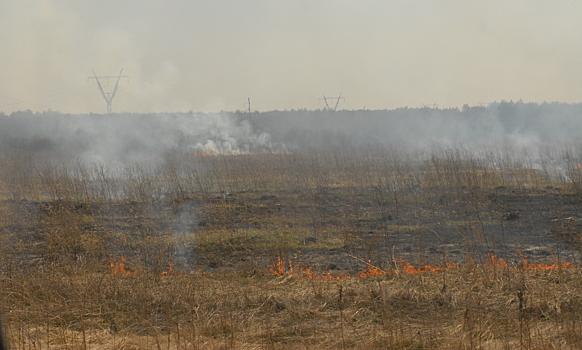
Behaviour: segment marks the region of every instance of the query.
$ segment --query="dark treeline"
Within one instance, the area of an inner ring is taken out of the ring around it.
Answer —
[[[51,111],[38,112],[20,111],[9,114],[0,113],[0,146],[4,149],[23,149],[29,151],[58,150],[74,156],[102,162],[135,160],[156,157],[169,149],[187,149],[202,153],[238,154],[260,152],[283,152],[307,148],[352,143],[379,143],[417,149],[438,144],[442,146],[471,146],[493,145],[508,141],[524,147],[541,143],[567,143],[577,140],[582,126],[582,104],[503,102],[488,105],[448,109],[428,108],[402,108],[391,110],[342,110],[334,112],[323,110],[295,110],[245,113],[241,112],[201,113],[196,112],[143,114],[122,113],[113,115],[85,114],[74,115]]]
[[[300,110],[265,112],[252,114],[253,125],[269,133],[273,140],[280,140],[289,146],[296,146],[314,143],[321,143],[333,139],[337,140],[347,139],[358,142],[380,142],[401,143],[423,147],[437,142],[447,146],[461,143],[472,145],[486,144],[500,140],[510,140],[520,143],[570,141],[577,138],[582,127],[582,104],[550,103],[542,104],[504,101],[486,106],[465,106],[461,109],[415,108],[401,108],[393,110],[343,110],[334,112],[322,110],[318,111]]]

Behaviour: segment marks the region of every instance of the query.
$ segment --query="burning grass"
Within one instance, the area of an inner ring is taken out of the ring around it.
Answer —
[[[350,274],[344,272],[337,274],[331,271],[316,273],[313,272],[313,267],[307,267],[300,265],[294,265],[291,260],[285,258],[285,254],[280,254],[275,262],[271,265],[270,272],[277,276],[282,276],[297,275],[308,279],[315,280],[337,281],[351,278]],[[438,273],[453,269],[457,269],[459,265],[453,262],[447,263],[443,266],[425,265],[417,267],[403,260],[399,260],[395,262],[396,268],[392,268],[385,270],[368,262],[364,271],[360,271],[356,274],[359,278],[364,279],[370,277],[402,273],[410,275],[432,273]],[[530,265],[524,257],[520,267],[510,267],[508,263],[502,258],[497,258],[494,254],[489,254],[489,259],[485,265],[489,266],[505,268],[510,268],[519,271],[543,271],[567,268],[573,268],[576,266],[571,263],[558,261],[553,264],[543,264],[536,262]],[[398,265],[402,266],[399,269]]]
[[[548,172],[509,168],[495,169],[482,164],[499,164],[499,155],[481,162],[462,161],[453,153],[402,158],[385,150],[347,148],[325,152],[234,156],[174,155],[162,169],[139,168],[124,170],[122,177],[108,176],[104,169],[75,168],[87,176],[59,177],[61,167],[29,168],[29,178],[13,178],[0,171],[0,182],[15,199],[0,202],[0,294],[15,349],[102,349],[106,347],[125,349],[244,349],[345,348],[368,349],[575,349],[582,341],[582,277],[577,261],[580,237],[577,221],[581,195],[576,181],[556,183]],[[558,240],[566,236],[568,247]]]
[[[312,280],[335,281],[352,278],[348,273],[335,274],[330,271],[318,273],[313,273],[313,267],[307,267],[299,265],[294,265],[289,259],[285,259],[285,254],[282,254],[277,257],[277,261],[270,266],[270,271],[277,276],[295,275],[296,274],[308,279]]]
[[[555,270],[539,270],[533,275],[531,270],[504,269],[505,273],[493,273],[494,265],[463,265],[449,268],[446,273],[386,273],[371,266],[365,271],[380,278],[303,278],[315,274],[297,270],[274,279],[266,274],[249,277],[218,274],[213,276],[193,274],[176,274],[169,278],[157,275],[132,274],[130,279],[106,275],[65,274],[54,270],[30,274],[26,277],[3,280],[3,299],[10,307],[10,339],[20,344],[34,344],[38,348],[58,348],[101,349],[104,344],[130,347],[136,349],[164,348],[177,349],[200,348],[303,348],[307,346],[323,349],[350,347],[361,349],[406,349],[412,347],[442,349],[465,349],[505,344],[510,348],[553,349],[576,348],[580,339],[578,334],[582,311],[582,297],[574,292],[582,283],[582,276],[578,269],[569,268],[562,270],[562,279],[557,283]],[[552,346],[547,340],[554,338],[561,339]]]
[[[110,275],[113,276],[123,276],[132,275],[133,273],[132,271],[125,268],[127,259],[126,257],[122,257],[119,259],[110,259],[110,264],[109,262],[110,270]]]
[[[502,258],[497,258],[494,254],[489,254],[489,260],[487,261],[487,265],[490,266],[505,268],[509,268],[521,271],[532,271],[539,270],[544,271],[549,270],[553,270],[565,268],[572,268],[576,266],[571,263],[567,262],[563,262],[556,258],[556,262],[553,264],[542,264],[537,262],[529,263],[528,260],[521,255],[521,259],[520,266],[511,266]]]

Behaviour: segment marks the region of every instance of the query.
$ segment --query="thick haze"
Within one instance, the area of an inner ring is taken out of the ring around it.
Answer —
[[[319,97],[344,95],[339,109],[378,109],[439,104],[440,109],[505,100],[579,102],[582,94],[582,1],[474,1],[458,0],[424,1],[250,0],[246,1],[74,0],[0,0],[0,111],[9,112],[28,109],[39,111],[50,109],[71,113],[105,113],[106,105],[94,80],[87,81],[93,68],[99,76],[118,75],[121,68],[131,78],[122,80],[112,108],[116,112],[201,111],[245,110],[248,96],[253,110],[314,109],[325,107]],[[111,91],[115,82],[110,80],[106,90]]]

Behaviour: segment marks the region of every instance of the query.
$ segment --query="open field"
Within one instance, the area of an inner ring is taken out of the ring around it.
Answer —
[[[10,342],[14,349],[339,349],[574,349],[582,347],[582,276],[580,258],[582,159],[576,147],[523,149],[509,147],[475,151],[459,147],[406,151],[390,146],[346,144],[330,149],[322,148],[274,154],[209,155],[179,150],[168,151],[158,160],[113,167],[66,157],[56,151],[7,151],[2,153],[0,217],[0,292]]]

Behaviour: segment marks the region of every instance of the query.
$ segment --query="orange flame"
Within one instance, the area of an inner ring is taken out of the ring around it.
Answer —
[[[132,273],[133,272],[125,268],[125,261],[128,259],[124,256],[122,256],[119,260],[117,259],[110,259],[110,275],[113,276],[124,276],[131,275]]]
[[[285,264],[283,261],[284,256],[285,258],[285,253],[281,253],[278,257],[277,262],[273,263],[270,269],[271,272],[278,276],[282,276],[286,273],[285,268]],[[288,263],[290,264],[289,260]]]
[[[427,265],[420,267],[417,268],[408,263],[403,267],[404,272],[408,274],[413,274],[430,273],[428,272],[434,273],[438,273],[442,271],[450,269],[457,268],[458,265],[455,263],[446,263],[444,267],[435,266]]]
[[[271,265],[270,271],[277,276],[289,275],[298,274],[308,279],[315,280],[327,280],[325,281],[348,279],[352,277],[348,274],[343,273],[339,275],[335,275],[330,271],[318,274],[313,272],[313,267],[306,267],[299,265],[294,265],[289,259],[285,259],[285,253],[281,253],[278,257],[276,262]]]
[[[500,267],[507,268],[511,268],[517,270],[523,271],[542,270],[542,271],[563,268],[570,268],[575,266],[571,263],[558,261],[556,258],[556,263],[552,264],[541,264],[536,261],[532,264],[529,263],[525,257],[520,253],[521,267],[511,267],[501,258],[497,259],[495,255],[489,253],[489,260],[487,263],[488,266]]]
[[[351,278],[350,274],[343,273],[340,275],[335,275],[330,271],[317,274],[313,272],[313,267],[305,267],[298,265],[294,265],[289,259],[285,259],[285,255],[283,252],[271,266],[270,271],[275,275],[280,276],[296,274],[308,279],[317,280],[339,280]],[[548,270],[574,267],[572,263],[556,261],[554,264],[540,264],[536,262],[533,264],[529,264],[526,259],[522,257],[521,267],[510,267],[508,263],[503,259],[489,253],[489,258],[485,265],[490,266],[515,269],[520,271],[543,270]],[[446,263],[444,266],[435,266],[427,265],[416,267],[402,260],[398,260],[398,263],[403,264],[401,269],[406,274],[438,273],[446,270],[458,268],[458,264],[453,262]],[[386,271],[368,262],[364,271],[358,272],[358,277],[363,279],[368,277],[385,275],[390,274],[390,271]]]
[[[167,271],[163,271],[162,274],[162,275],[166,276],[171,275],[175,275],[175,273],[173,269],[173,263],[170,261],[168,261],[168,263],[169,267],[168,267]]]
[[[529,264],[526,258],[522,256],[521,257],[521,270],[550,270],[562,268],[567,268],[574,267],[574,265],[570,263],[567,262],[563,262],[559,261],[556,257],[556,263],[552,264],[541,264],[537,262],[537,261],[532,264]]]
[[[502,258],[496,259],[498,258],[494,255],[490,253],[489,254],[489,261],[485,264],[489,266],[490,266],[506,268],[510,266]]]
[[[388,274],[389,272],[381,270],[381,269],[369,263],[367,263],[366,265],[366,269],[367,270],[358,272],[359,277],[362,278],[366,278],[374,276],[380,276],[378,275]]]
[[[288,259],[284,259],[285,255],[283,252],[271,266],[270,271],[277,276],[289,275],[294,274],[299,274],[308,279],[315,280],[339,280],[351,278],[350,274],[344,273],[337,275],[333,274],[331,271],[320,273],[313,273],[313,267],[303,267],[299,265],[295,265]],[[447,263],[444,267],[427,265],[418,268],[406,262],[402,269],[407,274],[436,273],[450,269],[457,268],[457,263]],[[389,271],[385,271],[370,263],[367,263],[365,271],[358,272],[358,276],[363,279],[364,278],[389,274]]]
[[[569,268],[574,267],[574,265],[570,263],[566,262],[550,264],[551,265],[543,264],[538,264],[537,262],[532,265],[528,265],[528,266],[521,268],[524,270],[551,270],[560,268],[560,264],[562,268]]]

